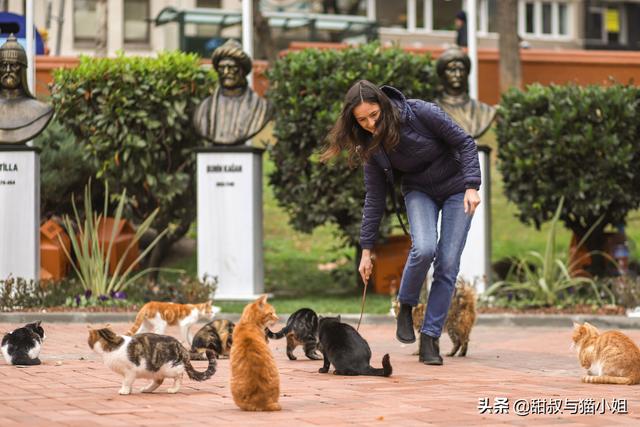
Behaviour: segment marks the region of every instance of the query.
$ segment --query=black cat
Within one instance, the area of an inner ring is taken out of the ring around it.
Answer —
[[[17,329],[4,335],[1,344],[1,351],[7,363],[14,365],[40,365],[41,363],[38,357],[40,352],[41,346],[45,338],[44,330],[41,326],[41,321],[27,324],[23,327]]]
[[[302,308],[293,313],[288,319],[285,327],[275,334],[267,328],[266,331],[267,338],[274,339],[280,339],[286,336],[287,340],[287,355],[290,360],[295,360],[297,359],[293,352],[298,345],[302,345],[306,356],[310,359],[315,360],[320,360],[323,358],[316,352],[318,341],[317,342],[318,326],[318,316],[314,311],[308,308]]]
[[[370,365],[371,353],[370,347],[364,338],[350,325],[340,322],[340,317],[319,317],[319,332],[320,348],[324,357],[324,366],[319,369],[319,373],[327,373],[331,363],[335,369],[334,373],[338,375],[368,375],[389,377],[392,373],[389,355],[385,354],[382,359],[383,368],[374,368]]]

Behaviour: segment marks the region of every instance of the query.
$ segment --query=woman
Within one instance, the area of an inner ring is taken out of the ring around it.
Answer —
[[[347,91],[341,115],[329,135],[329,146],[321,157],[324,162],[346,150],[351,164],[363,163],[366,193],[360,239],[362,254],[359,270],[363,280],[367,283],[372,271],[371,250],[377,238],[379,225],[384,212],[387,183],[393,181],[392,169],[402,173],[402,189],[411,231],[412,246],[403,273],[398,297],[400,308],[397,320],[396,338],[403,343],[415,342],[412,320],[412,307],[418,304],[421,288],[432,262],[435,258],[433,279],[424,320],[420,333],[419,361],[429,365],[442,365],[438,342],[455,287],[461,256],[473,214],[480,201],[478,191],[481,181],[477,148],[473,139],[436,105],[420,100],[407,100],[401,92],[390,86],[380,88],[365,80],[360,80]],[[437,234],[437,222],[441,213],[440,240]]]

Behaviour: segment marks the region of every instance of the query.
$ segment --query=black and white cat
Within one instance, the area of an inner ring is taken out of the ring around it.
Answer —
[[[323,367],[319,369],[319,373],[328,373],[330,364],[334,365],[336,375],[365,375],[389,377],[392,373],[392,368],[388,354],[384,355],[382,361],[383,368],[374,368],[370,365],[371,353],[369,345],[359,333],[350,325],[341,322],[339,317],[319,317],[319,334],[320,346],[324,359]]]
[[[43,327],[41,325],[41,321],[28,324],[4,335],[1,344],[1,351],[4,358],[7,363],[13,365],[40,365],[41,363],[39,356],[42,344],[46,338]]]
[[[90,329],[88,343],[90,348],[102,355],[105,365],[115,372],[123,376],[123,382],[119,394],[126,395],[131,393],[133,382],[138,378],[145,378],[153,380],[140,391],[148,393],[152,392],[162,384],[165,378],[173,379],[173,386],[168,389],[167,393],[177,393],[181,386],[184,372],[192,379],[196,381],[204,381],[210,378],[216,371],[216,360],[215,353],[210,350],[205,350],[209,363],[206,371],[202,372],[195,371],[191,364],[189,352],[173,337],[151,333],[141,333],[132,337],[118,335],[109,328],[101,329]]]
[[[267,328],[266,333],[267,337],[271,339],[280,339],[286,336],[287,340],[287,355],[290,360],[295,360],[297,359],[293,352],[298,345],[302,345],[307,358],[314,360],[322,360],[322,357],[316,352],[318,341],[318,316],[312,309],[306,308],[302,308],[293,313],[288,319],[285,327],[276,333],[273,332]]]

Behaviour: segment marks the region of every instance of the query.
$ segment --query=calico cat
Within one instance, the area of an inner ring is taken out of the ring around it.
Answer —
[[[461,279],[458,279],[455,291],[448,311],[447,318],[444,327],[452,342],[453,346],[452,351],[446,355],[452,358],[460,350],[457,356],[464,357],[467,353],[470,334],[476,319],[476,294],[474,288]],[[419,332],[423,324],[426,308],[426,304],[421,303],[412,308],[412,317],[414,329]],[[397,317],[400,305],[395,296],[396,295],[392,295],[392,308],[395,316]]]
[[[640,349],[632,340],[622,333],[617,331],[607,331],[602,333],[594,326],[586,322],[581,325],[574,322],[574,328],[572,337],[573,345],[577,351],[581,366],[588,370],[588,374],[582,378],[582,382],[602,384],[623,384],[628,385],[640,383]]]
[[[181,386],[183,374],[186,372],[190,379],[197,381],[204,381],[213,376],[216,370],[216,360],[215,355],[211,350],[206,351],[209,363],[205,372],[197,372],[191,364],[188,351],[173,337],[148,333],[138,334],[132,337],[118,335],[108,328],[89,330],[88,346],[98,354],[102,354],[105,365],[115,372],[123,376],[123,382],[118,394],[125,395],[130,394],[133,383],[137,378],[147,378],[153,381],[140,390],[144,393],[151,393],[161,385],[165,378],[173,379],[173,386],[168,389],[168,393],[177,393]]]
[[[392,373],[389,355],[385,354],[382,359],[383,368],[374,368],[370,365],[371,353],[369,345],[359,333],[350,325],[341,322],[339,317],[319,317],[319,333],[320,347],[324,357],[324,363],[318,373],[328,373],[330,364],[334,365],[336,375],[368,375],[389,377]]]
[[[280,382],[279,373],[273,356],[269,348],[265,335],[265,328],[278,320],[273,307],[267,303],[267,296],[266,294],[244,308],[242,315],[233,332],[233,343],[230,354],[230,362],[231,370],[230,387],[234,401],[239,408],[246,411],[277,411],[281,409],[279,402]]]
[[[314,360],[322,360],[322,357],[316,351],[318,343],[317,337],[318,331],[318,316],[312,309],[306,308],[302,308],[293,313],[288,319],[285,327],[276,333],[273,332],[267,328],[266,331],[267,337],[271,339],[280,339],[286,336],[287,340],[287,355],[290,360],[295,360],[297,359],[293,352],[298,345],[302,345],[307,358]]]
[[[196,334],[193,339],[190,355],[192,360],[206,360],[204,353],[206,349],[214,351],[217,357],[224,357],[228,358],[233,340],[232,336],[235,324],[228,320],[222,319],[218,319],[204,325]]]
[[[1,351],[4,358],[7,363],[13,365],[40,365],[41,361],[38,357],[43,343],[46,337],[43,327],[41,325],[41,321],[28,324],[4,335],[1,344]]]
[[[212,306],[211,301],[198,304],[182,304],[167,302],[152,302],[147,303],[141,308],[136,317],[134,324],[126,335],[132,336],[139,333],[148,332],[152,332],[163,335],[167,325],[178,325],[180,329],[180,333],[184,341],[189,345],[192,343],[192,336],[189,328],[194,324],[202,317],[211,320],[220,311],[219,307]]]

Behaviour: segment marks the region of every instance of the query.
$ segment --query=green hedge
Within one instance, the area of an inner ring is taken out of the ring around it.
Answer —
[[[327,223],[335,223],[346,244],[356,246],[358,242],[364,195],[362,168],[349,170],[344,157],[328,165],[318,162],[318,153],[323,147],[326,134],[337,118],[342,107],[342,102],[347,89],[359,79],[367,79],[376,84],[387,84],[397,87],[409,98],[434,99],[436,80],[434,63],[430,57],[409,54],[398,48],[382,49],[380,45],[374,43],[344,50],[306,50],[290,53],[278,61],[268,75],[270,86],[267,96],[275,106],[275,120],[274,133],[277,143],[269,149],[276,168],[269,178],[279,204],[288,212],[292,226],[299,231],[310,232],[317,226]],[[382,229],[383,235],[389,231],[388,220],[391,215],[386,215],[386,221]]]
[[[537,84],[529,86],[525,91],[512,90],[503,95],[499,108],[497,128],[499,170],[502,174],[506,197],[517,205],[522,223],[539,225],[552,217],[560,198],[564,197],[565,202],[561,217],[567,227],[579,235],[583,234],[602,217],[603,221],[596,229],[588,246],[592,249],[601,249],[604,226],[622,224],[630,210],[638,208],[640,201],[640,91],[637,87],[620,85],[582,87],[574,85],[559,86],[555,85],[543,86]]]
[[[192,150],[202,143],[191,123],[191,116],[199,101],[205,97],[215,85],[215,74],[200,67],[197,55],[174,52],[159,54],[157,58],[134,57],[98,58],[82,57],[78,67],[71,69],[60,69],[55,72],[52,96],[58,119],[66,128],[72,131],[87,156],[96,161],[98,166],[97,177],[108,183],[114,194],[120,194],[125,187],[128,195],[129,216],[138,221],[147,217],[156,207],[161,209],[153,225],[157,231],[169,227],[170,232],[152,254],[151,265],[158,265],[170,245],[186,233],[195,216],[195,155]]]

